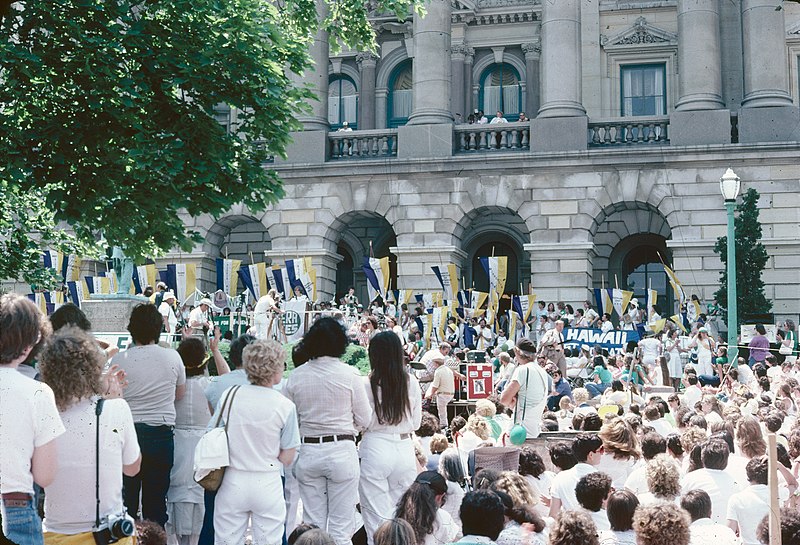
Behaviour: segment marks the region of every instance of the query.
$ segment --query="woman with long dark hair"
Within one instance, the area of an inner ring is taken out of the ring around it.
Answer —
[[[371,370],[366,386],[366,393],[373,410],[373,416],[363,435],[359,450],[361,461],[361,472],[359,484],[361,511],[369,544],[372,545],[374,534],[383,522],[391,516],[394,508],[403,492],[414,480],[416,472],[412,433],[421,425],[421,390],[416,379],[405,371],[403,347],[398,337],[393,331],[385,331],[373,336],[369,346],[369,355]]]
[[[436,471],[424,471],[418,475],[415,480],[402,495],[397,505],[395,518],[406,520],[414,530],[417,545],[439,545],[452,542],[458,533],[458,529],[450,516],[442,507],[447,491],[447,485],[444,477]]]
[[[351,367],[339,360],[349,343],[343,325],[332,318],[323,316],[314,323],[299,344],[293,355],[294,364],[304,363],[291,372],[283,392],[296,405],[302,446],[294,470],[304,508],[304,521],[316,525],[330,534],[338,545],[349,545],[354,531],[354,515],[358,501],[359,464],[355,443],[356,434],[370,424],[373,415],[361,377]]]

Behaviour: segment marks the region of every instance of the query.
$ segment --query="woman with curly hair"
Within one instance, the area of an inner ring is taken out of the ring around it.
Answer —
[[[636,534],[638,545],[688,545],[690,537],[689,527],[691,523],[689,514],[676,504],[663,502],[639,507],[636,511],[633,518],[633,528]]]
[[[230,462],[215,501],[214,524],[216,544],[231,545],[244,543],[249,521],[252,529],[253,543],[279,543],[283,537],[286,512],[281,474],[281,467],[291,465],[300,442],[295,405],[273,388],[281,380],[284,368],[285,352],[282,345],[276,341],[261,339],[246,346],[242,352],[243,367],[251,384],[231,387],[224,393],[214,416],[214,422],[220,415],[227,426]]]
[[[639,500],[642,506],[648,505],[658,502],[676,502],[681,493],[680,476],[681,478],[680,469],[677,463],[667,454],[659,454],[647,463],[645,470],[646,479],[649,491],[639,495]]]
[[[605,421],[598,434],[603,443],[604,452],[597,469],[608,474],[612,479],[612,486],[616,489],[622,489],[629,474],[640,463],[641,453],[637,434],[631,426],[625,419],[618,417]]]
[[[96,516],[95,482],[97,469],[100,502],[99,511],[101,518],[125,515],[122,493],[122,475],[132,476],[140,472],[141,456],[130,407],[123,399],[101,399],[101,374],[107,358],[91,335],[74,326],[68,326],[61,329],[48,340],[40,354],[39,365],[42,380],[52,389],[66,432],[56,439],[59,456],[59,469],[53,482],[45,488],[45,540],[52,540],[82,534],[91,542]],[[132,544],[132,538],[127,538],[117,543]]]
[[[369,545],[373,545],[373,536],[383,521],[391,517],[394,508],[402,493],[413,481],[416,475],[413,433],[420,426],[422,418],[421,391],[417,379],[405,371],[402,345],[395,332],[386,331],[375,334],[369,345],[369,356],[371,371],[365,385],[366,393],[373,410],[372,420],[365,430],[359,448],[361,463],[359,490],[362,515]]]
[[[562,511],[556,519],[550,530],[548,545],[599,545],[598,534],[594,523],[587,513],[580,511]]]
[[[524,543],[528,545],[534,545],[538,542],[544,543],[546,537],[542,533],[545,528],[545,524],[541,516],[535,512],[534,508],[538,503],[538,498],[526,479],[517,472],[509,471],[503,471],[500,476],[491,486],[491,490],[505,494],[511,500],[511,505],[506,505],[506,522],[502,531],[496,540],[498,545],[518,545]],[[527,537],[521,526],[526,524],[530,532]]]
[[[410,524],[414,531],[417,545],[439,545],[452,542],[458,533],[458,529],[454,523],[452,518],[442,507],[447,490],[447,484],[443,476],[433,471],[423,471],[402,495],[397,505],[394,517],[404,520]]]

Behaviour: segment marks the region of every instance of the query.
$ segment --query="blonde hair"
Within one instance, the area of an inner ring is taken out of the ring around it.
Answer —
[[[520,508],[526,506],[533,506],[539,503],[538,497],[524,477],[518,473],[513,471],[503,471],[497,480],[493,483],[492,488],[505,493],[511,497],[515,508]]]
[[[584,403],[590,399],[589,394],[587,389],[583,388],[577,388],[573,390],[573,398],[576,406]]]
[[[57,407],[62,413],[78,401],[99,393],[103,366],[106,360],[94,338],[88,333],[74,326],[65,326],[47,340],[40,355],[38,366],[42,379],[53,391]]]
[[[690,454],[694,447],[704,442],[708,438],[706,431],[696,426],[691,426],[683,432],[680,438],[681,447],[686,454]]]
[[[689,528],[691,521],[689,514],[676,504],[668,502],[659,502],[645,506],[639,506],[634,513],[633,522],[633,528],[637,537],[637,545],[688,545],[690,535]]]
[[[760,425],[756,418],[749,416],[745,416],[737,423],[736,430],[737,445],[744,456],[748,458],[753,458],[766,454],[767,448]]]
[[[286,354],[282,345],[276,341],[263,339],[259,339],[249,344],[242,350],[242,357],[243,367],[247,375],[248,379],[252,384],[265,386],[277,376],[284,372]]]
[[[638,460],[641,454],[637,435],[632,426],[623,418],[613,418],[605,421],[597,435],[603,440],[603,446],[606,451],[612,454],[615,459],[626,459],[631,458]]]
[[[488,425],[485,419],[479,415],[473,414],[469,418],[465,427],[465,432],[471,431],[482,440],[486,440],[490,437],[490,433]]]
[[[446,436],[442,434],[437,433],[432,436],[429,445],[429,449],[432,454],[440,454],[446,450],[449,446]]]
[[[475,414],[476,414],[485,418],[490,418],[496,415],[497,409],[495,404],[491,401],[487,399],[481,399],[476,402],[475,410]]]
[[[677,464],[669,455],[661,453],[656,456],[648,462],[645,468],[646,479],[650,492],[654,494],[657,498],[662,498],[666,500],[671,500],[680,495],[681,490],[680,481],[680,469]]]

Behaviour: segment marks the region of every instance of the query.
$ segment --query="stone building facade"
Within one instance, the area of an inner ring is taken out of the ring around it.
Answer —
[[[763,276],[777,316],[797,318],[800,305],[800,121],[798,89],[800,57],[800,5],[779,0],[429,0],[425,15],[404,22],[373,12],[378,51],[329,53],[327,36],[321,31],[311,50],[316,66],[300,79],[317,87],[320,97],[288,151],[288,158],[272,164],[284,181],[286,197],[265,213],[254,214],[240,207],[221,218],[185,218],[186,224],[206,235],[206,242],[190,254],[171,254],[167,260],[199,263],[204,288],[214,287],[214,259],[223,255],[279,263],[285,259],[310,256],[318,270],[318,291],[328,300],[354,284],[362,296],[366,294],[360,260],[370,252],[392,258],[392,288],[431,289],[439,287],[430,267],[455,262],[466,286],[486,287],[477,256],[509,255],[508,292],[533,291],[543,300],[584,301],[593,286],[629,286],[640,296],[648,284],[659,290],[664,310],[672,310],[672,298],[661,263],[672,266],[688,292],[709,301],[718,286],[722,264],[712,248],[727,226],[718,180],[729,166],[742,178],[742,188],[759,190],[763,240],[770,258]],[[503,109],[508,124],[466,124],[475,109],[485,110],[489,119]],[[219,120],[235,127],[235,113],[222,109]],[[346,120],[353,131],[339,131]],[[521,111],[531,120],[518,122]]]

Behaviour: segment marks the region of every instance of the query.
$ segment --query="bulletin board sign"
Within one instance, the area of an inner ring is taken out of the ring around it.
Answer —
[[[473,401],[489,397],[492,392],[493,386],[493,366],[489,364],[467,364],[467,399]]]

